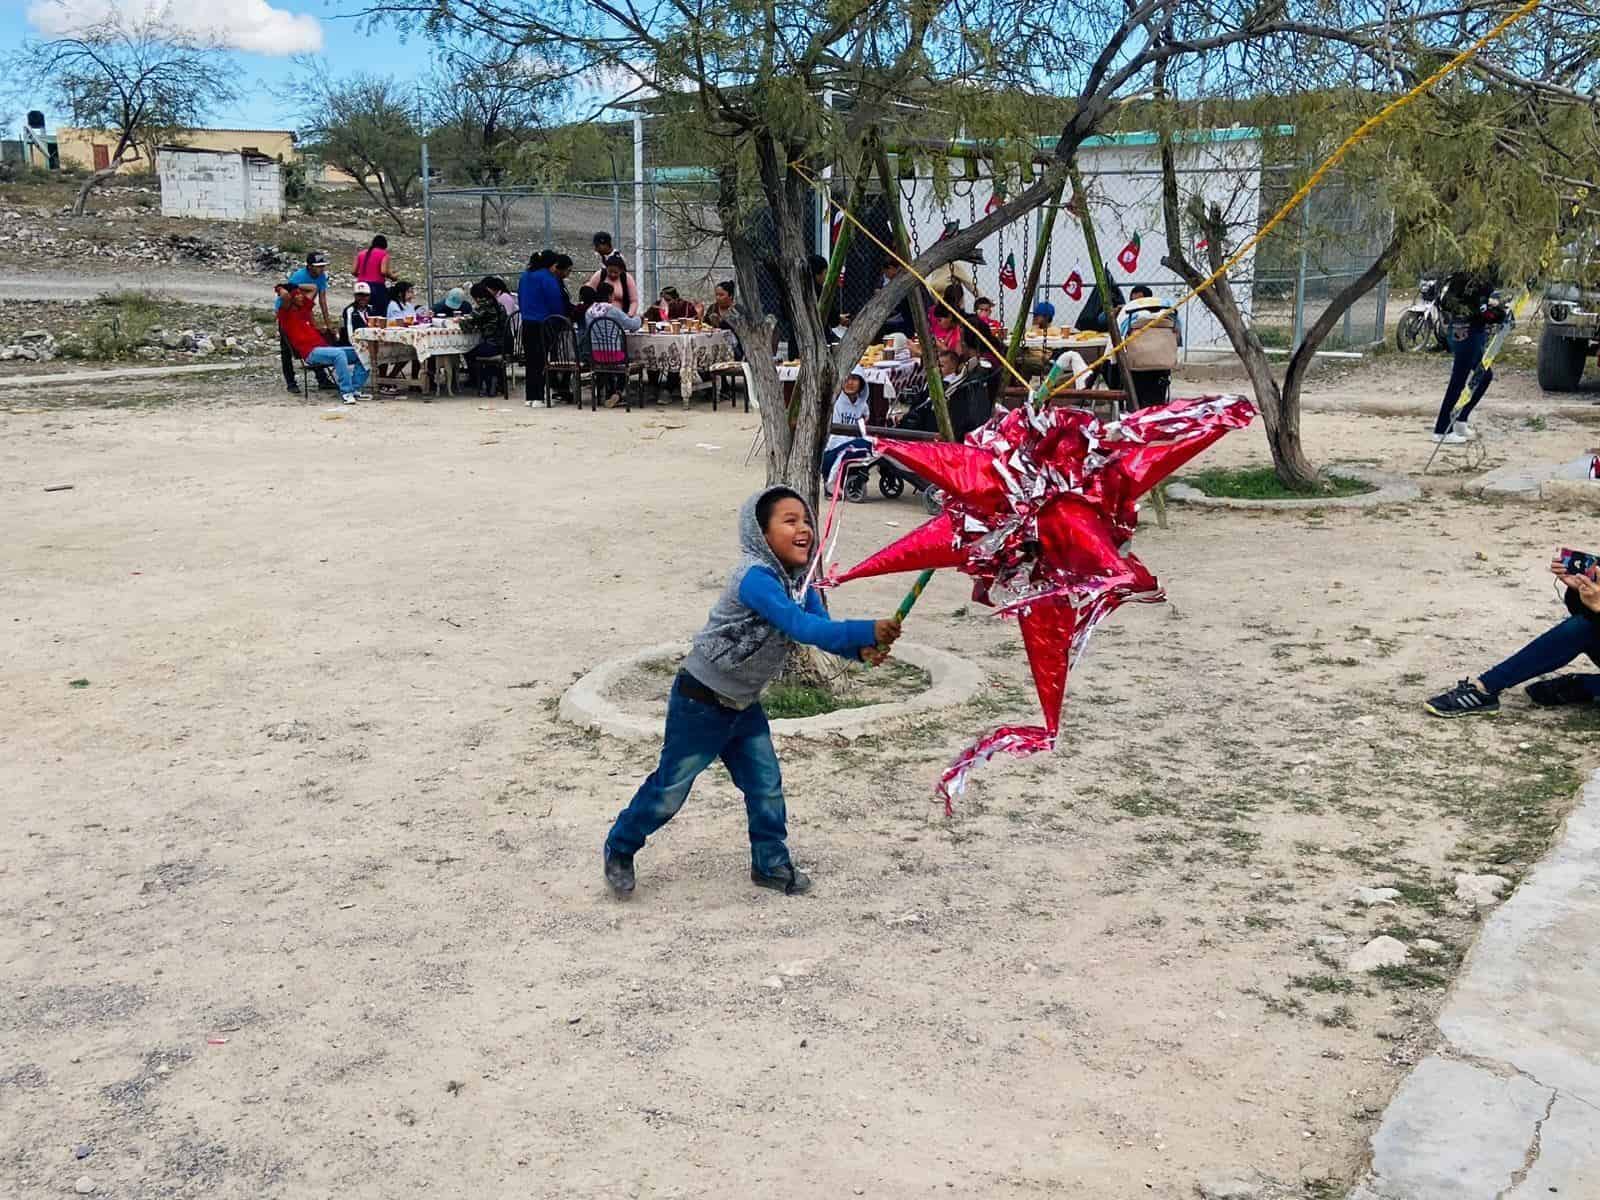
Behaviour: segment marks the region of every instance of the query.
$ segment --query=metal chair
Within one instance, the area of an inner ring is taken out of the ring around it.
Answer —
[[[628,357],[625,326],[608,314],[601,314],[590,323],[587,330],[585,363],[591,374],[591,411],[597,410],[602,380],[621,380],[615,389],[621,396],[625,411],[632,411],[628,396],[628,385],[631,380],[639,378],[642,387],[643,366],[631,362]],[[597,354],[605,356],[599,360]]]
[[[558,375],[566,378],[574,403],[581,404],[581,388],[583,363],[579,356],[578,339],[572,322],[565,315],[553,315],[546,318],[542,324],[544,342],[547,354],[545,373],[545,400],[547,407],[552,405],[552,377]]]

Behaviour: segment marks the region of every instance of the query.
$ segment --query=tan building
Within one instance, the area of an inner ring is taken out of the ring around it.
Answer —
[[[298,159],[295,132],[286,130],[234,129],[189,129],[165,139],[164,144],[182,145],[189,148],[261,156],[287,163]],[[108,167],[117,142],[116,134],[106,131],[62,126],[55,133],[61,165],[93,170]],[[130,157],[118,169],[124,172],[152,171],[155,167],[146,155],[146,147],[137,147],[138,157]]]

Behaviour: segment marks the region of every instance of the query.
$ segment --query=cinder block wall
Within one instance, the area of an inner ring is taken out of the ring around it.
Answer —
[[[282,220],[287,214],[280,166],[274,161],[248,159],[238,153],[218,153],[163,149],[156,156],[161,183],[162,215],[228,221]]]

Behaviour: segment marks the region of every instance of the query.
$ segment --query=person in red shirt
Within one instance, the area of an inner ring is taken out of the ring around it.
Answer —
[[[325,366],[334,371],[344,403],[355,403],[368,376],[368,370],[360,361],[354,348],[331,345],[311,321],[312,295],[286,282],[275,287],[282,303],[277,312],[277,322],[285,338],[296,355],[312,367]]]

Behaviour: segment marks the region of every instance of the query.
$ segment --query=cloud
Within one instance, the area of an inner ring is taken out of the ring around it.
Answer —
[[[27,12],[29,23],[45,36],[65,36],[115,17],[134,24],[150,19],[159,27],[213,41],[230,49],[275,56],[320,52],[323,46],[322,27],[316,18],[274,7],[266,0],[166,0],[165,4],[148,0],[34,0]]]

